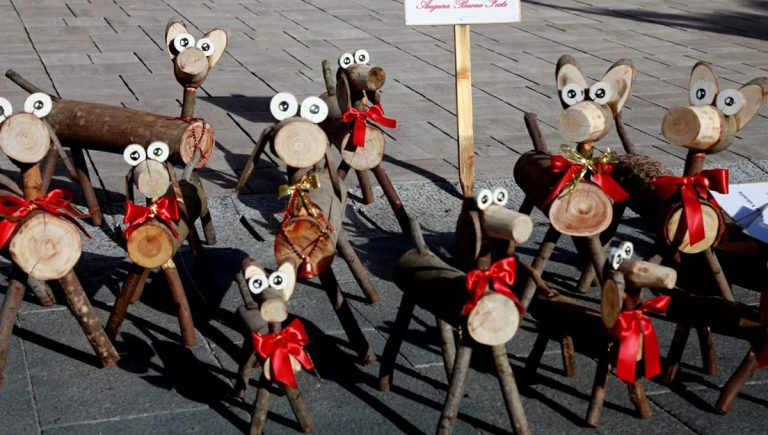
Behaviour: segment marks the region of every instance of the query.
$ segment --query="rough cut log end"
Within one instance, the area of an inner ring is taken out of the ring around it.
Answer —
[[[723,131],[724,118],[721,112],[712,106],[688,106],[686,107],[676,107],[671,109],[666,113],[662,122],[662,133],[667,140],[673,144],[695,150],[707,150],[720,142]]]
[[[520,314],[515,304],[509,297],[491,291],[481,298],[467,319],[467,327],[470,334],[478,343],[493,346],[504,344],[512,338],[518,329],[520,321]]]
[[[353,143],[351,134],[346,134],[340,144],[340,148],[342,159],[352,168],[358,170],[366,170],[371,169],[378,165],[383,159],[385,147],[385,137],[383,133],[379,128],[369,125],[366,126],[365,147],[358,147]]]
[[[565,141],[572,143],[580,143],[590,141],[596,141],[605,136],[610,129],[613,119],[610,108],[586,101],[588,102],[582,102],[570,107],[559,114],[556,120],[558,130]]]
[[[209,70],[209,65],[208,61],[201,49],[187,49],[178,55],[174,62],[174,72],[178,82],[183,86],[193,87],[197,88],[204,82]]]
[[[690,244],[690,238],[688,232],[688,226],[681,223],[681,219],[683,219],[683,209],[682,204],[675,204],[668,214],[663,227],[664,235],[666,240],[669,245],[684,253],[692,254],[701,252],[712,246],[718,242],[724,230],[724,220],[720,210],[706,201],[702,200],[701,204],[702,216],[705,234],[704,239],[693,245]]]
[[[281,294],[278,292],[273,290],[274,295],[269,297],[265,296],[260,305],[259,309],[263,319],[269,323],[281,323],[287,319],[288,313],[287,305]]]
[[[650,288],[657,289],[661,288],[670,289],[674,288],[677,280],[677,273],[675,269],[641,260],[631,260],[622,262],[619,269],[624,275],[627,282],[634,287],[641,288]]]
[[[298,276],[304,278],[313,278],[329,268],[335,255],[335,243],[316,220],[310,217],[293,217],[282,228],[275,239],[274,252],[277,263],[291,262],[293,264],[299,264]],[[302,262],[302,256],[307,257],[308,265]]]
[[[323,130],[316,124],[301,118],[291,118],[276,125],[272,144],[273,150],[278,157],[290,167],[299,168],[307,168],[313,166],[323,158],[329,145],[328,138]]]
[[[50,136],[48,128],[42,120],[31,114],[27,113],[20,113],[6,119],[0,128],[0,148],[10,158],[23,163],[36,163],[43,159],[47,154],[50,148]]]
[[[355,64],[346,69],[345,72],[349,79],[349,84],[352,89],[358,91],[375,91],[383,87],[386,77],[384,69],[380,67],[361,64]]]
[[[592,236],[602,233],[609,225],[613,216],[612,204],[610,198],[597,186],[588,182],[580,182],[570,194],[564,194],[554,200],[550,207],[548,215],[552,226],[561,233],[574,236]]]
[[[608,330],[616,324],[623,305],[624,295],[624,286],[620,274],[617,275],[618,280],[608,279],[603,283],[601,291],[601,304],[600,309],[601,317],[604,325]]]
[[[494,205],[485,210],[481,215],[482,221],[482,226],[486,234],[490,237],[513,241],[518,244],[526,242],[532,233],[533,225],[531,218],[527,215],[499,206]]]
[[[127,242],[127,252],[132,261],[141,266],[148,269],[156,268],[161,266],[171,259],[175,252],[178,241],[164,224],[154,221],[150,221],[140,226],[133,231]]]
[[[18,226],[9,245],[9,251],[12,259],[21,269],[32,277],[41,280],[47,280],[58,279],[64,276],[72,269],[79,259],[82,251],[82,244],[79,230],[71,223],[63,219],[41,211],[35,211]]]
[[[190,123],[183,135],[179,144],[179,148],[178,153],[182,161],[186,164],[192,161],[196,147],[199,147],[201,152],[200,162],[194,167],[198,169],[206,166],[214,150],[215,143],[214,130],[212,126],[203,120]],[[173,146],[169,143],[173,152]]]
[[[148,159],[138,165],[133,169],[134,173],[134,182],[139,191],[148,198],[158,198],[164,195],[167,191],[170,185],[170,176],[165,165],[155,160]]]

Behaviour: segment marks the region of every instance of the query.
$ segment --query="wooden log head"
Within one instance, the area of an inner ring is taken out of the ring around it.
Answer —
[[[636,74],[636,68],[630,59],[621,59],[611,66],[600,81],[589,86],[575,59],[565,54],[558,61],[556,69],[556,78],[558,95],[565,110],[559,114],[556,121],[557,127],[563,138],[569,143],[580,143],[600,140],[609,132],[614,119],[620,112],[634,85]]]
[[[16,228],[8,245],[8,249],[13,261],[19,268],[32,277],[41,280],[47,280],[58,279],[70,272],[79,259],[82,251],[82,243],[80,233],[76,226],[66,220],[36,209],[20,222]]]
[[[533,225],[529,216],[516,212],[505,207],[509,197],[508,191],[503,186],[493,190],[487,189],[482,189],[477,192],[474,197],[464,199],[461,211],[457,222],[456,233],[457,255],[461,263],[467,265],[474,264],[480,254],[488,249],[483,247],[495,239],[519,244],[526,242],[532,233]]]
[[[676,145],[708,154],[719,152],[731,145],[738,131],[745,127],[754,116],[762,110],[768,100],[768,78],[760,77],[752,80],[738,89],[720,89],[717,76],[712,65],[706,62],[698,62],[693,67],[689,81],[689,90],[690,106],[674,107],[667,112],[662,122],[662,132],[667,140]]]
[[[23,112],[13,114],[13,109],[11,104],[7,99],[0,97],[0,148],[9,158],[22,163],[33,164],[38,162],[46,156],[51,146],[51,131],[43,118],[50,113],[52,106],[51,97],[44,93],[34,93],[25,100]]]
[[[154,199],[164,196],[170,186],[170,168],[164,164],[169,155],[169,148],[167,144],[159,141],[155,141],[148,145],[146,149],[141,145],[137,144],[130,144],[124,151],[124,159],[128,164],[132,166],[130,175],[139,191],[147,198]]]
[[[242,270],[243,276],[264,320],[270,323],[281,323],[288,317],[287,304],[294,290],[296,282],[296,265],[291,262],[285,262],[280,265],[277,270],[270,274],[254,259],[247,257],[242,264]]]
[[[212,29],[197,41],[187,30],[186,25],[181,20],[171,19],[167,24],[165,33],[166,47],[167,52],[174,64],[174,73],[177,80],[183,87],[198,88],[205,80],[209,72],[216,64],[224,52],[228,40],[227,31],[220,29]]]
[[[370,61],[370,55],[366,50],[361,49],[351,53],[343,53],[338,60],[339,67],[336,77],[336,94],[338,101],[338,105],[342,113],[350,107],[357,107],[380,103],[380,95],[379,91],[384,85],[386,78],[383,68],[369,65]]]
[[[278,122],[271,128],[271,134],[263,139],[270,142],[273,153],[290,167],[297,168],[305,168],[313,166],[325,157],[325,153],[329,145],[328,136],[318,124],[324,121],[328,114],[328,107],[324,101],[317,97],[307,97],[300,105],[294,95],[284,92],[276,94],[271,100],[270,109],[272,114]]]

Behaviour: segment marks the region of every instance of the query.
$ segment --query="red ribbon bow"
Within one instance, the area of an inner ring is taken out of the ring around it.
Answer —
[[[594,163],[589,168],[591,175],[591,181],[597,185],[615,202],[621,202],[628,199],[629,195],[615,180],[610,174],[612,172],[614,165],[610,163]],[[573,162],[560,155],[553,155],[551,158],[551,170],[554,174],[565,172],[563,176],[547,197],[544,203],[544,207],[555,200],[565,188],[568,183],[577,178],[587,165]]]
[[[296,382],[290,359],[292,355],[307,370],[314,369],[312,361],[303,347],[310,341],[300,320],[296,319],[280,332],[262,335],[255,332],[251,333],[254,350],[263,358],[270,358],[271,379],[282,383],[292,388],[297,388]]]
[[[383,109],[379,103],[360,111],[353,107],[349,107],[342,115],[341,120],[346,123],[354,122],[352,137],[353,144],[359,147],[364,147],[365,143],[366,129],[366,119],[376,122],[388,128],[396,128],[396,120],[384,117]]]
[[[178,237],[178,232],[170,222],[180,220],[178,204],[176,198],[172,196],[168,196],[160,199],[149,207],[139,205],[130,201],[126,201],[126,212],[122,223],[130,225],[125,230],[123,234],[125,238],[129,238],[131,234],[137,227],[155,217],[165,222],[169,228],[174,237]]]
[[[625,311],[620,313],[616,324],[609,332],[619,340],[619,350],[616,368],[616,377],[628,383],[634,383],[635,379],[639,342],[641,334],[644,338],[643,349],[643,357],[645,364],[645,377],[649,379],[661,373],[658,339],[650,319],[642,312],[649,311],[660,313],[665,313],[671,300],[670,296],[659,296],[645,302],[636,310]]]
[[[490,281],[495,291],[511,299],[515,304],[522,315],[525,311],[517,296],[507,287],[514,284],[516,276],[516,257],[509,257],[495,263],[486,271],[478,269],[469,272],[466,277],[466,286],[470,294],[470,299],[467,301],[462,310],[462,315],[468,315],[475,307],[487,289]]]
[[[705,232],[699,195],[707,197],[713,205],[718,206],[710,191],[711,190],[727,195],[729,186],[728,179],[728,169],[713,169],[705,170],[691,176],[682,177],[668,176],[655,177],[652,181],[659,196],[662,200],[667,200],[679,191],[684,207],[684,217],[688,230],[690,244],[694,245],[705,238]]]
[[[14,230],[21,220],[28,215],[35,209],[40,209],[57,216],[65,218],[77,226],[87,237],[91,237],[76,219],[90,216],[79,212],[71,205],[72,195],[68,192],[61,189],[55,189],[44,196],[28,201],[20,197],[8,195],[4,196],[0,196],[0,218],[4,219],[0,224],[0,248],[4,247],[10,238]]]

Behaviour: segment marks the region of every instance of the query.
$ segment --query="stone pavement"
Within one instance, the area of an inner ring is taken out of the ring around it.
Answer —
[[[0,69],[13,68],[38,86],[67,98],[108,103],[177,116],[182,92],[162,47],[165,24],[170,17],[183,17],[195,37],[216,26],[230,30],[230,46],[201,89],[197,112],[216,128],[217,148],[212,161],[201,173],[214,206],[220,243],[206,251],[214,269],[215,289],[197,287],[187,250],[180,260],[196,318],[198,344],[188,349],[179,345],[173,305],[160,278],[151,282],[141,302],[133,305],[117,344],[123,360],[115,367],[100,370],[78,327],[63,305],[42,309],[29,296],[22,307],[12,344],[5,383],[0,392],[0,433],[235,433],[247,430],[253,387],[244,404],[229,398],[241,339],[232,316],[239,298],[231,278],[246,254],[270,264],[274,213],[283,205],[271,194],[283,179],[281,168],[270,155],[262,158],[245,194],[235,198],[231,190],[261,130],[272,122],[267,103],[277,91],[290,91],[300,99],[323,92],[321,60],[334,60],[343,52],[365,47],[388,74],[382,105],[399,126],[389,131],[385,165],[410,213],[420,218],[431,243],[439,253],[450,254],[458,205],[451,27],[404,27],[402,1],[339,0],[0,0]],[[685,151],[667,144],[658,130],[667,108],[687,103],[688,72],[697,59],[714,62],[723,86],[736,86],[768,73],[767,4],[757,0],[695,2],[651,0],[642,2],[524,0],[521,24],[472,26],[476,174],[480,185],[509,186],[515,208],[523,198],[510,179],[516,156],[532,148],[521,117],[525,111],[537,112],[549,144],[561,143],[553,124],[560,107],[554,91],[554,65],[561,53],[576,56],[589,80],[598,80],[613,61],[632,57],[639,73],[623,116],[638,150],[673,166],[681,165]],[[375,390],[378,365],[356,366],[340,327],[315,281],[298,288],[289,308],[307,323],[319,376],[303,373],[298,380],[320,433],[356,433],[431,432],[436,424],[446,388],[433,320],[423,312],[413,322],[398,362],[393,392],[385,394]],[[654,415],[650,420],[634,419],[622,384],[611,379],[600,433],[765,433],[768,399],[765,373],[758,373],[741,394],[732,413],[723,418],[712,411],[718,388],[739,363],[747,345],[717,336],[719,374],[710,378],[701,374],[697,345],[688,346],[680,384],[671,388],[647,382]],[[344,227],[383,297],[377,306],[364,305],[345,265],[334,265],[369,340],[378,354],[388,336],[400,295],[390,278],[392,263],[407,247],[383,199],[365,207],[353,192]],[[527,417],[535,433],[584,432],[580,422],[586,411],[595,363],[579,354],[579,376],[563,378],[555,345],[551,342],[539,377],[522,390]],[[92,229],[95,239],[88,242],[77,270],[103,322],[129,266],[124,253],[101,231]],[[497,385],[482,357],[476,361],[457,428],[458,433],[498,433],[510,430]],[[708,164],[733,168],[732,182],[765,179],[768,151],[762,144],[768,123],[765,112],[754,119],[729,149],[710,158]],[[91,152],[99,195],[109,204],[111,228],[119,222],[126,167],[120,155]],[[578,259],[568,246],[557,249],[549,276],[559,288],[573,286]],[[507,348],[518,375],[533,342],[535,322],[528,319]],[[274,397],[267,431],[281,433],[298,430],[284,397]],[[628,218],[620,234],[637,242],[640,254],[649,243],[637,219]],[[19,109],[27,95],[9,80],[0,80],[0,93]],[[535,235],[519,249],[522,258],[530,259],[543,235],[539,224]],[[656,320],[664,354],[673,326]],[[756,293],[738,289],[738,299],[756,304]],[[2,171],[15,177],[14,167],[3,156]],[[614,132],[601,142],[619,145]]]

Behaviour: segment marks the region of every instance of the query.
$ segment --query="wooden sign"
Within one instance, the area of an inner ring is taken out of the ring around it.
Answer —
[[[470,31],[469,24],[480,24],[514,22],[520,21],[520,0],[404,0],[406,25],[454,25],[455,47],[457,122],[459,176],[463,196],[467,197],[472,196],[474,184],[474,145],[471,76]]]
[[[438,25],[499,23],[516,22],[520,21],[520,0],[405,0],[405,9],[406,25]]]

